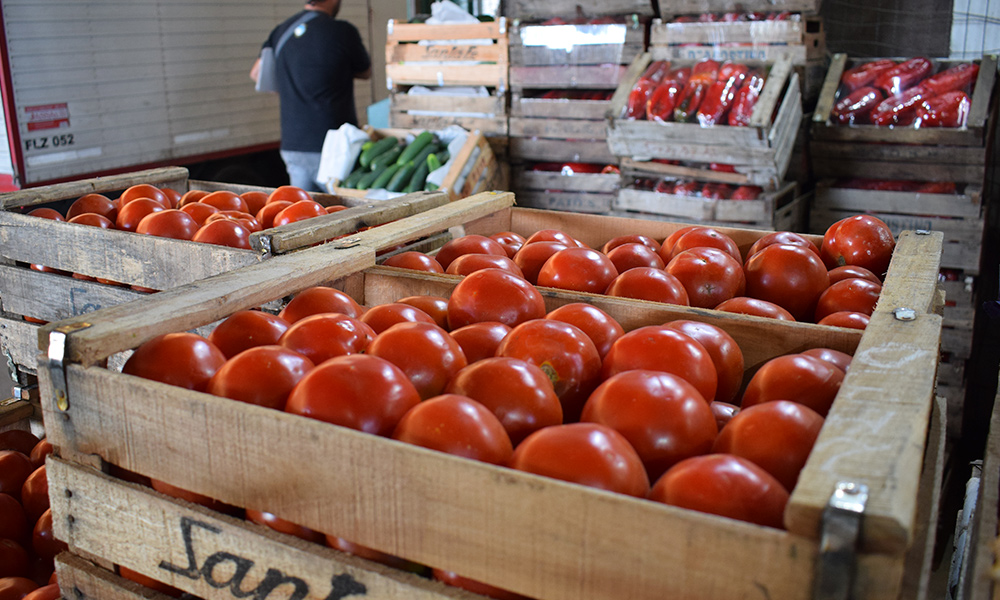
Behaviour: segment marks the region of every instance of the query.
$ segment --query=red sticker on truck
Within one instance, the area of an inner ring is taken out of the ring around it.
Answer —
[[[50,104],[24,107],[27,118],[27,125],[28,131],[34,131],[48,129],[53,129],[69,126],[69,112],[67,103],[61,103],[57,104]]]

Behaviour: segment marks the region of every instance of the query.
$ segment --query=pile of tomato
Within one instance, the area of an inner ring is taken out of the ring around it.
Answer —
[[[715,200],[756,200],[763,191],[763,187],[751,185],[732,185],[723,183],[701,182],[694,180],[667,178],[654,179],[646,177],[633,179],[630,187],[634,189],[674,195]]]
[[[548,311],[537,286],[605,290],[616,259],[624,273],[645,273],[648,267],[624,265],[660,255],[632,235],[608,241],[600,251],[587,248],[562,231],[544,230],[526,239],[512,232],[456,238],[435,255],[402,251],[384,264],[463,275],[448,297],[414,296],[367,308],[334,287],[312,287],[297,293],[277,315],[257,310],[240,311],[219,324],[206,338],[188,332],[162,335],[138,347],[123,368],[123,373],[291,413],[472,459],[628,495],[777,528],[783,527],[783,511],[850,363],[850,356],[824,347],[771,359],[752,375],[744,371],[743,352],[732,336],[718,326],[683,319],[626,331],[614,317],[590,304],[575,301]],[[715,268],[710,264],[741,265],[717,246],[719,232],[687,228],[658,245],[692,257],[676,267],[685,282]],[[801,265],[823,265],[819,250],[806,248],[784,231],[756,245],[748,263],[768,259],[770,276],[797,273]],[[250,520],[308,539],[415,571],[427,568],[282,520],[267,512],[245,511]],[[861,225],[844,221],[843,239],[830,235],[830,259],[853,261]],[[661,267],[662,279],[643,277],[618,284],[625,290],[669,289],[680,297],[688,294],[682,285],[663,283],[670,274]],[[499,598],[519,597],[436,569],[431,576]],[[218,508],[238,510],[153,480],[154,489]],[[712,297],[718,284],[693,286],[694,297]],[[818,299],[795,293],[802,311]],[[597,272],[590,265],[597,254],[608,270]],[[797,288],[804,284],[797,276],[781,285]]]
[[[54,556],[66,548],[66,544],[54,538],[52,528],[52,513],[49,507],[48,482],[46,475],[45,458],[52,450],[52,445],[23,430],[10,430],[0,433],[0,600],[54,600],[61,597],[54,570]]]

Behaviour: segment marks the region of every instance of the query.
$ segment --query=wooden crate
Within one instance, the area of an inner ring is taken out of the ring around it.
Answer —
[[[619,174],[579,173],[566,176],[559,172],[536,171],[520,166],[515,166],[511,185],[518,203],[521,207],[595,214],[607,214],[610,210],[621,180]]]
[[[603,65],[628,65],[645,50],[647,19],[640,19],[634,15],[629,19],[623,19],[623,23],[546,25],[540,24],[515,24],[510,33],[509,47],[510,53],[510,64],[513,70],[520,67]],[[512,79],[512,85],[517,86],[518,82]]]
[[[314,529],[545,600],[582,600],[752,597],[764,588],[771,598],[809,599],[818,558],[820,518],[835,486],[846,480],[870,486],[853,586],[857,598],[896,598],[919,585],[933,539],[935,496],[941,477],[941,425],[931,401],[941,320],[934,312],[941,236],[901,236],[878,308],[866,332],[580,294],[545,292],[548,306],[587,299],[615,315],[627,329],[684,316],[723,325],[747,351],[747,365],[758,365],[775,355],[823,345],[854,353],[854,361],[786,510],[786,532],[639,500],[454,457],[296,416],[122,375],[95,365],[103,358],[167,331],[185,330],[317,283],[342,279],[343,288],[370,305],[417,293],[447,294],[458,277],[374,267],[374,236],[426,233],[450,225],[437,215],[470,205],[470,198],[353,236],[358,245],[348,248],[318,247],[142,299],[142,311],[118,305],[91,316],[46,327],[45,337],[60,329],[69,337],[62,369],[47,363],[40,376],[50,438],[60,454],[49,462],[56,534],[74,550],[99,556],[209,600],[229,598],[232,590],[213,587],[203,563],[210,556],[246,565],[259,575],[270,569],[301,581],[320,599],[334,582],[360,584],[379,598],[458,598],[467,596],[236,521],[108,477],[82,464],[100,459],[236,505],[264,509]],[[528,231],[557,226],[592,245],[619,233],[649,233],[661,238],[681,225],[510,207],[510,194],[490,195],[493,208],[478,219],[465,215],[465,231]],[[744,250],[766,232],[729,229]],[[736,556],[720,580],[714,556]],[[916,310],[914,320],[896,320],[892,309],[902,306]],[[56,386],[64,375],[69,394],[56,401]],[[198,564],[188,565],[189,546]]]
[[[501,17],[497,21],[474,24],[441,24],[433,25],[400,23],[392,19],[388,20],[388,32],[386,48],[386,79],[390,90],[400,85],[471,86],[484,86],[504,90],[508,89],[508,37],[506,19]]]
[[[978,488],[972,492],[963,507],[963,519],[968,525],[966,545],[956,548],[956,553],[961,552],[963,569],[958,584],[957,597],[978,600],[1000,599],[1000,573],[997,568],[1000,557],[1000,532],[998,528],[998,507],[1000,503],[1000,393],[994,400],[982,462],[979,469],[973,468],[973,476],[978,475]]]
[[[730,0],[664,0],[660,5],[660,14],[665,19],[682,15],[692,15],[710,13],[721,13],[730,12],[736,9],[741,11],[770,12],[788,11],[810,14],[818,14],[821,6],[821,0],[745,0],[740,2],[735,6]]]
[[[502,3],[504,17],[528,21],[533,20],[542,20],[555,17],[567,18],[577,15],[583,7],[580,3],[575,1],[569,2],[562,0],[508,0]],[[585,15],[589,17],[625,15],[654,16],[654,3],[649,0],[608,0],[604,2],[588,3],[585,7]]]
[[[447,193],[452,200],[459,199],[485,191],[505,189],[507,184],[488,140],[481,131],[471,131],[460,151],[454,156],[452,165],[438,190]],[[394,136],[402,140],[420,131],[418,130],[390,129],[382,129],[366,128],[372,141],[388,136]],[[335,185],[333,190],[338,194],[347,197],[364,198],[369,191],[346,188]],[[462,180],[463,173],[466,179]]]
[[[694,163],[720,163],[735,166],[737,172],[745,176],[749,183],[774,188],[783,181],[788,168],[802,115],[801,92],[797,78],[787,57],[772,65],[759,100],[755,106],[750,125],[745,127],[733,127],[726,125],[703,127],[695,123],[656,122],[621,119],[631,89],[653,59],[650,53],[645,53],[629,67],[629,72],[617,89],[608,114],[608,145],[614,155],[640,163],[652,158],[678,160]]]
[[[869,213],[883,220],[896,235],[901,231],[923,229],[943,232],[945,241],[942,259],[942,268],[960,269],[970,274],[978,274],[985,226],[981,186],[966,185],[960,194],[918,194],[906,192],[874,191],[835,187],[835,182],[826,180],[817,183],[815,200],[810,215],[810,229],[814,232],[821,232],[840,219],[857,213]]]
[[[947,181],[983,185],[988,161],[987,147],[996,121],[996,99],[994,92],[997,69],[996,57],[988,54],[979,60],[980,70],[973,94],[967,125],[962,128],[893,128],[870,125],[841,126],[830,121],[842,73],[853,63],[846,54],[834,54],[813,116],[811,149],[814,173],[819,177],[857,177],[900,180],[929,181]],[[936,71],[964,61],[939,60],[934,60]]]
[[[757,200],[717,200],[661,193],[624,187],[619,190],[612,205],[618,215],[627,212],[645,215],[656,215],[680,222],[729,226],[734,227],[751,227],[783,231],[803,231],[810,199],[799,195],[797,184],[789,182],[776,191],[763,192]]]
[[[605,137],[604,116],[610,104],[608,100],[550,99],[529,96],[522,92],[513,92],[511,105],[509,155],[512,162],[538,161],[551,162],[576,162],[616,164],[617,160],[608,149]]]
[[[447,95],[447,88],[442,88],[441,93],[431,94],[407,94],[405,89],[409,86],[399,86],[398,91],[390,92],[389,126],[394,129],[416,129],[439,130],[452,125],[458,125],[470,131],[479,131],[488,136],[506,136],[508,132],[508,93],[490,89],[490,95],[473,97],[461,95]]]

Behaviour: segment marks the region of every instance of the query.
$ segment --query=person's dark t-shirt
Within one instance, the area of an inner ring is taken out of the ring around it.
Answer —
[[[358,30],[351,24],[320,13],[299,28],[301,35],[291,34],[276,58],[276,79],[280,99],[281,147],[284,151],[320,152],[328,129],[338,129],[344,123],[357,124],[353,85],[354,75],[367,70],[371,64]],[[283,33],[307,11],[302,11],[281,24],[272,31],[264,46],[275,47]]]

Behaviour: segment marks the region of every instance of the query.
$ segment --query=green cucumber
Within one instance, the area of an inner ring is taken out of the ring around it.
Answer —
[[[372,162],[376,157],[385,152],[390,150],[398,144],[398,139],[393,136],[388,136],[375,142],[367,149],[362,152],[360,156],[360,165],[366,167],[370,166]]]
[[[428,165],[430,171],[432,172],[441,167],[443,164],[440,160],[437,154],[432,154],[427,157],[426,162]]]
[[[385,189],[387,185],[392,178],[399,170],[403,168],[403,165],[393,164],[385,168],[381,173],[374,181],[371,185],[371,189]]]
[[[443,150],[445,148],[439,143],[433,143],[428,145],[413,159],[415,164],[419,165],[424,162],[426,162],[428,156],[435,154]]]
[[[408,145],[398,158],[398,164],[404,164],[415,159],[423,149],[434,141],[434,134],[429,131],[424,131],[415,137],[413,141]]]
[[[418,164],[409,181],[405,188],[403,189],[404,193],[412,193],[418,191],[423,190],[426,178],[429,173],[429,168],[425,160]]]
[[[378,169],[383,167],[387,167],[396,163],[398,158],[403,152],[403,148],[400,146],[396,146],[374,158],[370,165],[372,169]]]
[[[400,192],[408,183],[416,169],[416,164],[412,160],[402,165],[400,165],[401,167],[393,176],[386,187],[387,190],[393,192]]]
[[[436,191],[439,187],[438,185],[432,182],[427,182],[425,186],[425,191]]]
[[[355,189],[362,190],[366,190],[370,188],[378,177],[383,173],[385,169],[380,170],[371,170],[365,173],[363,177],[358,182]]]
[[[348,175],[348,177],[341,183],[341,187],[348,188],[355,188],[357,184],[365,174],[370,171],[363,167],[359,167]]]

